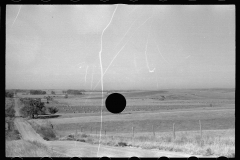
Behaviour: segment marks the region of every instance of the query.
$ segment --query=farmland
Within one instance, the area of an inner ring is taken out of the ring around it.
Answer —
[[[124,111],[120,114],[114,115],[108,112],[105,105],[101,106],[102,100],[104,105],[107,94],[102,95],[95,93],[86,93],[83,95],[69,95],[67,99],[60,95],[55,95],[54,99],[48,104],[45,106],[53,106],[58,108],[59,110],[55,118],[46,119],[54,125],[54,128],[59,137],[64,137],[73,134],[81,134],[85,133],[93,138],[91,141],[97,140],[100,132],[106,137],[110,136],[130,138],[133,136],[133,127],[134,129],[134,135],[153,135],[160,136],[164,133],[172,135],[173,123],[174,123],[176,135],[182,132],[194,132],[198,133],[199,129],[199,119],[201,122],[201,127],[203,131],[203,134],[208,133],[212,130],[216,134],[221,131],[235,129],[235,89],[193,89],[189,90],[175,90],[153,91],[146,91],[118,92],[123,94],[127,101],[127,105]],[[41,119],[30,120],[40,124],[44,123],[45,119]],[[235,135],[231,134],[230,137],[235,139]],[[101,110],[103,112],[101,118],[100,114]],[[102,122],[102,129],[100,127]]]

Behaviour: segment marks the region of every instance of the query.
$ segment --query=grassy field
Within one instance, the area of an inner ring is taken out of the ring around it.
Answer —
[[[15,117],[9,117],[5,115],[5,122],[8,126],[6,130],[5,131],[5,137],[6,147],[5,151],[6,157],[66,157],[65,155],[60,153],[55,153],[57,152],[53,151],[46,146],[38,142],[32,142],[28,141],[20,140],[21,138],[20,134],[16,128],[14,124],[14,121]],[[49,128],[45,128],[37,125],[33,125],[37,131],[43,133],[40,135],[47,137],[51,137],[52,134],[50,129]],[[5,110],[8,109],[14,110],[14,99],[12,98],[6,98],[5,105]],[[55,138],[54,136],[53,139]]]
[[[51,150],[51,148],[49,148],[43,144],[42,144],[38,142],[33,141],[33,142],[21,140],[18,140],[14,141],[6,141],[6,157],[66,157],[63,152],[62,154]]]
[[[156,149],[170,151],[182,152],[191,154],[195,155],[212,156],[218,156],[235,157],[235,129],[230,129],[228,130],[214,130],[204,131],[201,139],[199,132],[191,131],[177,132],[175,139],[172,137],[171,133],[167,132],[163,132],[155,137],[149,133],[138,133],[134,138],[123,135],[115,135],[109,136],[101,135],[101,144],[113,146],[122,146],[120,147],[129,146],[138,147],[146,149]],[[81,133],[73,136],[73,140],[95,144],[99,144],[99,135]]]
[[[46,106],[53,106],[58,107],[59,111],[54,118],[46,119],[53,124],[57,135],[63,138],[71,134],[81,133],[85,138],[83,141],[90,143],[98,143],[98,139],[102,119],[102,143],[112,145],[121,142],[137,147],[161,149],[172,151],[179,151],[193,154],[208,155],[222,155],[230,157],[235,155],[235,135],[233,130],[235,129],[235,89],[193,89],[191,90],[175,90],[153,91],[145,91],[123,92],[127,101],[127,105],[125,109],[121,114],[113,115],[106,110],[105,106],[101,107],[101,95],[91,95],[77,96],[71,95],[67,98],[57,97]],[[203,132],[203,141],[202,147],[199,143],[199,120],[201,120],[201,125]],[[176,139],[174,140],[172,135],[173,123],[175,123]],[[34,122],[39,124],[43,123],[41,119],[35,119]],[[153,135],[153,130],[156,136],[153,140],[152,136],[143,136],[147,134]],[[134,141],[132,141],[132,127],[134,127]],[[103,112],[102,118],[100,116],[101,108]],[[84,138],[80,135],[79,139]]]
[[[13,140],[17,140],[21,138],[20,137],[18,130],[15,128],[14,121],[15,116],[13,115],[15,114],[14,107],[14,99],[12,98],[5,98],[5,139],[9,141]]]

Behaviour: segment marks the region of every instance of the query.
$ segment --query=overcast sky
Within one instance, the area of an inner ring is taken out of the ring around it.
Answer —
[[[103,89],[156,89],[179,88],[194,88],[235,87],[235,5],[215,6],[208,5],[171,5],[167,6],[127,5],[67,5],[7,5],[6,12],[6,89],[12,89],[16,88],[24,89],[101,89],[100,77],[102,64],[104,74]],[[99,51],[101,55],[101,64],[99,58]],[[100,37],[103,32],[102,41]]]

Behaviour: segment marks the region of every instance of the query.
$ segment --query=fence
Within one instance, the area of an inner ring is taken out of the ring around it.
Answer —
[[[144,133],[142,129],[138,128],[137,127],[133,125],[131,128],[129,126],[129,132],[123,132],[116,130],[115,131],[108,129],[110,128],[103,127],[101,131],[101,135],[110,136],[121,135],[121,134],[127,137],[133,138],[133,139],[138,135]],[[152,124],[151,126],[151,130],[148,129],[146,133],[147,133],[147,135],[152,137],[155,138],[157,137],[157,133],[159,135],[164,132],[168,132],[166,133],[172,132],[172,138],[175,140],[177,136],[176,132],[177,133],[179,131],[183,131],[185,130],[180,130],[181,126],[177,122],[173,122],[172,124],[172,128],[169,124],[168,127],[169,129],[170,130],[161,132],[157,131],[157,125]],[[100,131],[100,129],[99,127],[87,126],[79,125],[76,130],[76,133],[83,133],[95,135],[99,135]],[[195,126],[195,129],[198,128],[197,130],[191,130],[193,131],[197,131],[199,134],[200,140],[202,143],[202,125],[201,120],[198,120],[198,124],[196,123],[197,122],[190,124]],[[176,129],[177,126],[179,130]],[[188,129],[187,131],[189,131]]]

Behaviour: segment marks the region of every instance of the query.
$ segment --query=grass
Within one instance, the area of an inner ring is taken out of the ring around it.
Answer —
[[[57,138],[56,134],[53,128],[52,128],[50,123],[48,122],[50,121],[44,120],[41,121],[46,123],[40,123],[42,124],[36,123],[36,122],[32,120],[31,122],[29,119],[29,122],[35,131],[42,137],[44,138],[42,139],[49,140],[56,140]]]
[[[17,140],[20,139],[20,135],[14,124],[15,115],[14,104],[14,99],[12,98],[5,98],[5,126],[6,124],[5,129],[6,127],[5,132],[5,139],[9,141],[13,140]]]
[[[16,130],[13,120],[14,122],[14,119],[10,119],[9,121],[8,119],[8,123],[7,121],[9,129],[7,130],[5,130],[5,139],[9,141],[13,140],[17,140],[20,139],[20,134],[17,129]]]
[[[132,126],[134,126],[136,132],[144,132],[151,131],[153,124],[155,132],[160,132],[171,131],[173,123],[175,123],[175,127],[176,131],[199,130],[199,118],[201,121],[203,130],[207,130],[235,128],[235,118],[233,113],[234,111],[227,111],[230,113],[225,113],[216,111],[216,113],[212,112],[211,113],[203,112],[204,113],[194,112],[186,113],[182,112],[170,114],[154,114],[156,113],[150,114],[144,114],[144,113],[137,115],[138,114],[121,115],[117,115],[103,116],[103,121],[102,125],[103,129],[110,133],[116,134],[117,133],[130,133],[132,130]],[[84,132],[90,133],[92,128],[92,133],[99,129],[101,122],[99,116],[93,116],[89,117],[84,117],[72,118],[59,118],[50,120],[54,125],[57,131],[74,130],[78,129],[80,132],[80,126]],[[99,122],[93,122],[98,121]]]
[[[58,153],[53,151],[49,148],[43,144],[35,141],[32,142],[28,141],[20,140],[16,140],[18,141],[6,141],[6,157],[67,157],[63,154],[65,153]]]
[[[174,140],[172,136],[172,133],[166,132],[159,135],[155,137],[144,134],[139,134],[133,138],[124,136],[114,136],[102,135],[101,140],[101,144],[113,146],[118,146],[122,147],[129,146],[138,147],[146,149],[156,149],[168,151],[182,152],[194,155],[213,156],[218,156],[235,157],[235,130],[224,130],[204,131],[202,141],[198,132],[191,131],[177,132]],[[93,144],[99,144],[99,135],[93,135],[82,133],[73,138],[78,141],[85,142]]]
[[[12,98],[7,98],[6,96],[5,101],[5,109],[9,108],[14,106],[14,99]]]

